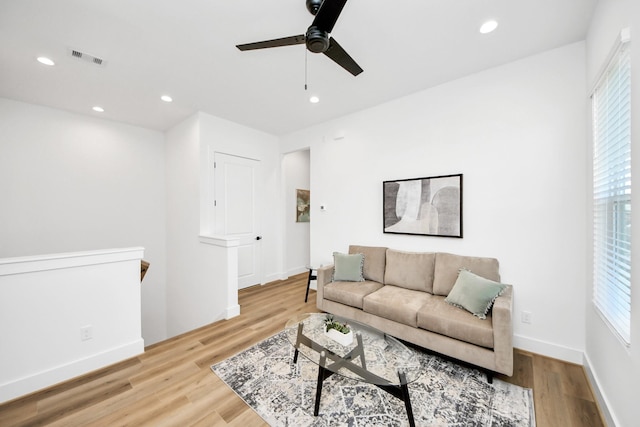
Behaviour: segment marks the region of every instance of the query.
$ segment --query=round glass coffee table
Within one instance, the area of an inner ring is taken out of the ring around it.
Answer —
[[[422,371],[416,352],[393,337],[374,328],[349,319],[333,316],[334,320],[348,325],[353,333],[352,344],[344,345],[326,335],[325,327],[326,313],[308,313],[295,316],[286,323],[285,329],[288,340],[295,347],[294,362],[295,364],[299,353],[319,366],[314,412],[314,416],[318,416],[323,381],[335,374],[372,384],[391,394],[404,402],[410,426],[415,426],[413,414],[407,385],[420,377]]]

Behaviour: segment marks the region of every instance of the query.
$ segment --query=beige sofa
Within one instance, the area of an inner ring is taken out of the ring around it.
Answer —
[[[333,265],[318,268],[317,283],[317,307],[326,312],[352,319],[367,324],[398,338],[436,352],[477,366],[486,370],[490,382],[494,372],[511,376],[513,371],[512,316],[513,288],[509,284],[497,298],[484,320],[463,309],[444,301],[456,282],[460,269],[466,269],[484,278],[499,282],[498,261],[492,258],[462,256],[445,253],[427,253],[405,252],[381,247],[349,246],[349,254],[364,254],[363,281],[332,281],[334,269]]]

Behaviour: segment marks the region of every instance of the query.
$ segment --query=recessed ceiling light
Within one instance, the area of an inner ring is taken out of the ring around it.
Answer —
[[[494,20],[489,20],[482,24],[479,31],[483,34],[487,34],[493,32],[498,26],[498,22]]]
[[[41,56],[37,58],[37,61],[45,65],[51,66],[55,65],[55,62],[49,58]]]
[[[162,101],[169,103],[173,101],[172,97],[167,95],[162,95],[161,98]]]
[[[314,104],[319,102],[319,97],[314,95],[309,98],[309,102]]]
[[[93,111],[102,113],[103,112],[105,111],[104,108],[103,108],[99,106],[95,106],[91,109],[93,109]]]

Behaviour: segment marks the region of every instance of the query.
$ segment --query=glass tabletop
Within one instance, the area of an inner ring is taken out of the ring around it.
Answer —
[[[286,335],[290,343],[306,358],[326,369],[343,376],[377,385],[397,385],[410,383],[418,379],[422,371],[416,352],[395,338],[367,325],[348,319],[333,315],[334,320],[348,325],[353,334],[353,342],[348,345],[343,345],[326,335],[325,321],[328,315],[324,313],[307,313],[295,316],[288,321],[285,326]]]

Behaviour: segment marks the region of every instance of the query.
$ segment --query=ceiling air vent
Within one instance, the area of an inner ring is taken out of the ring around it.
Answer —
[[[105,66],[107,62],[103,59],[74,49],[69,49],[70,54],[73,58],[88,62],[98,66]]]

